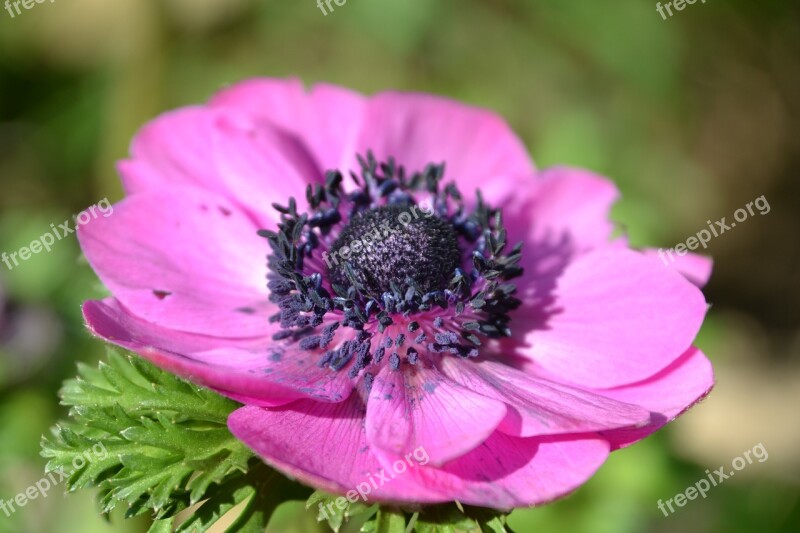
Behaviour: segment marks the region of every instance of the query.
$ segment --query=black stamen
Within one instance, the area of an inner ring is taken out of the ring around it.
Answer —
[[[353,362],[350,372],[355,378],[366,366],[380,363],[389,348],[403,346],[407,335],[399,332],[394,340],[386,336],[373,356],[370,352],[370,338],[411,315],[441,308],[431,325],[439,331],[427,348],[432,353],[451,353],[463,358],[477,357],[482,335],[490,338],[510,336],[510,313],[521,305],[511,280],[521,275],[521,242],[508,251],[501,211],[488,205],[478,191],[475,206],[469,206],[454,183],[443,183],[445,164],[432,164],[410,175],[393,160],[379,163],[371,152],[359,157],[360,174],[349,173],[357,187],[352,192],[344,193],[342,172],[327,171],[324,184],[308,185],[305,198],[310,212],[302,213],[293,197],[284,205],[273,205],[282,215],[277,231],[258,230],[267,241],[271,252],[268,257],[270,299],[280,311],[268,318],[271,323],[279,323],[282,329],[273,335],[275,342],[294,343],[302,350],[324,349],[331,344],[340,325],[356,331],[336,350],[326,351],[318,363],[338,371]],[[328,247],[331,231],[339,235],[322,256],[328,268],[323,273],[308,267],[319,263],[316,249]],[[413,197],[419,191],[429,197],[431,207],[423,211]],[[419,362],[419,352],[410,346],[405,355],[411,365]],[[402,361],[395,351],[388,357],[392,369],[399,369]],[[407,324],[408,334],[421,330],[421,318]],[[424,330],[414,340],[420,346],[429,341]],[[335,323],[324,317],[330,312],[337,314]],[[446,323],[457,332],[442,330]],[[336,228],[344,219],[348,223],[342,228]]]

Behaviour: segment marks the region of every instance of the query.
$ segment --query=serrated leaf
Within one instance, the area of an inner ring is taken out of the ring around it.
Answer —
[[[150,528],[148,529],[148,533],[171,533],[173,530],[174,522],[174,518],[166,518],[168,519],[156,520],[152,523]]]
[[[320,491],[315,491],[308,499],[306,503],[306,509],[312,510],[316,510],[318,522],[327,521],[328,525],[337,533],[341,527],[349,518],[367,513],[374,513],[378,507],[374,505],[370,506],[358,501],[351,502],[345,498]],[[340,497],[346,502],[342,509],[336,502]]]
[[[454,503],[425,507],[420,513],[414,526],[417,533],[506,533],[505,525],[505,515],[500,511],[475,507],[463,507]]]
[[[321,491],[315,491],[306,502],[306,509],[316,508],[317,512],[317,519],[319,522],[326,521],[334,532],[338,532],[344,522],[345,516],[345,508],[341,508],[335,504],[338,496],[328,494]]]
[[[304,499],[311,492],[271,470],[229,432],[226,424],[227,416],[240,405],[213,392],[183,381],[135,356],[125,356],[110,350],[106,361],[95,368],[79,364],[79,377],[65,382],[60,392],[63,404],[71,407],[68,420],[60,422],[42,441],[42,455],[48,459],[47,472],[63,469],[68,478],[65,484],[69,492],[90,486],[99,489],[99,502],[102,512],[107,514],[120,505],[126,508],[126,518],[149,512],[155,518],[150,531],[157,533],[171,531],[175,526],[174,515],[200,501],[199,510],[178,528],[182,531],[204,531],[237,504],[247,502],[244,511],[235,521],[240,531],[263,530],[276,506],[289,498]]]
[[[204,420],[224,425],[228,414],[240,405],[213,392],[193,385],[157,368],[136,356],[124,356],[110,349],[107,363],[101,363],[99,370],[79,364],[79,377],[66,382],[60,392],[62,404],[70,406],[87,406],[106,408],[119,404],[124,411],[147,415],[163,411],[167,411],[185,419]]]

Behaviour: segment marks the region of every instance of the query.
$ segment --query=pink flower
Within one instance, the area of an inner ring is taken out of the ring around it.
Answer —
[[[698,401],[714,384],[707,357],[691,345],[708,309],[701,291],[683,275],[702,285],[710,274],[710,261],[689,255],[670,269],[651,254],[630,250],[623,239],[613,239],[608,213],[619,194],[611,181],[573,167],[536,170],[521,142],[495,114],[429,95],[384,93],[369,98],[335,86],[319,85],[307,92],[297,80],[258,80],[241,83],[218,93],[209,104],[171,111],[144,127],[133,142],[131,158],[119,164],[127,197],[114,207],[114,215],[80,227],[79,238],[87,258],[113,297],[84,304],[85,319],[94,334],[139,354],[163,368],[246,404],[229,417],[230,430],[269,464],[315,487],[342,494],[370,480],[371,500],[425,503],[451,501],[501,508],[538,504],[565,495],[586,481],[614,450],[646,437]],[[397,462],[420,450],[413,465],[396,474]]]

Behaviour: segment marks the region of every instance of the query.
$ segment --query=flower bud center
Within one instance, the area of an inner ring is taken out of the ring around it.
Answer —
[[[438,217],[429,210],[423,211],[417,205],[405,206],[386,206],[374,208],[354,216],[341,233],[332,246],[327,261],[332,281],[345,287],[352,284],[360,286],[362,292],[378,298],[385,292],[394,293],[397,287],[407,287],[411,278],[420,292],[427,293],[445,289],[459,263],[460,255],[457,236],[451,225]]]

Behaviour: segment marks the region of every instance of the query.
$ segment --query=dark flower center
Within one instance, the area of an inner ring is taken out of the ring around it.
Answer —
[[[432,210],[413,205],[407,206],[394,205],[378,207],[361,213],[353,218],[342,231],[325,258],[333,283],[346,286],[353,281],[364,288],[366,294],[377,297],[386,292],[393,292],[393,287],[406,286],[411,279],[422,293],[445,289],[459,264],[460,256],[457,237],[451,225],[433,214]]]
[[[466,358],[479,357],[482,338],[510,337],[511,313],[520,306],[513,280],[522,274],[521,260],[522,242],[509,248],[501,210],[486,203],[478,190],[473,201],[468,203],[453,182],[443,183],[445,164],[431,164],[411,174],[391,158],[381,163],[368,151],[366,158],[359,156],[360,173],[348,173],[353,185],[346,191],[342,171],[327,171],[324,183],[309,184],[306,191],[306,210],[292,196],[286,205],[272,204],[282,215],[277,231],[259,230],[268,241],[268,289],[279,311],[269,319],[280,325],[270,357],[279,359],[290,346],[321,353],[318,365],[337,371],[348,368],[348,375],[355,378],[363,371],[365,388],[370,388],[377,367],[387,364],[396,371],[407,365],[429,364],[445,354]],[[418,203],[417,198],[427,198],[430,204]]]

